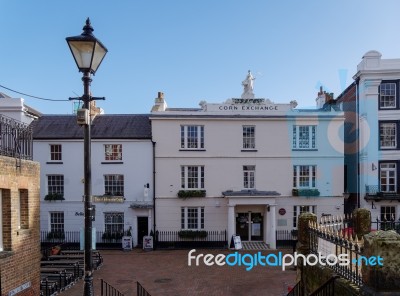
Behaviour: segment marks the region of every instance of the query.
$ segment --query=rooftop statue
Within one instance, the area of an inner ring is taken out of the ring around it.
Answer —
[[[242,99],[253,99],[254,97],[253,88],[253,84],[255,79],[252,75],[250,70],[249,70],[246,78],[242,83],[244,90],[241,96]]]

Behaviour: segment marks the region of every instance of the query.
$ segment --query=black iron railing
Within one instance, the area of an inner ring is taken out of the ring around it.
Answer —
[[[389,230],[393,230],[400,234],[400,217],[399,220],[395,220],[393,216],[389,219],[379,220],[378,217],[375,221],[371,221],[372,227],[372,229],[377,230],[385,230],[383,231]]]
[[[348,232],[344,229],[340,230],[335,229],[336,225],[330,226],[329,223],[324,224],[310,223],[309,228],[309,232],[310,238],[309,243],[310,253],[317,255],[322,254],[325,258],[325,259],[321,259],[325,265],[331,268],[339,275],[345,278],[358,286],[362,286],[363,282],[362,278],[361,269],[363,245],[364,243],[363,238],[360,240],[350,232]],[[344,263],[337,259],[339,255],[344,256],[348,259],[348,264],[341,264]],[[331,253],[333,255],[326,259]]]
[[[80,250],[81,233],[78,231],[66,231],[62,232],[40,231],[41,246],[41,250],[44,257],[48,256],[50,251],[53,246],[57,245],[61,245],[63,250]],[[127,235],[129,236],[129,230],[127,230],[122,233],[111,233],[100,231],[96,231],[96,249],[122,249],[122,236]]]
[[[138,282],[137,283],[137,296],[151,296],[149,292],[146,291],[142,285]]]
[[[156,231],[155,238],[155,244],[156,248],[179,248],[183,249],[188,248],[226,248],[228,244],[227,239],[227,234],[226,229],[222,231],[193,231],[193,235],[188,235],[189,231]]]
[[[335,294],[335,280],[340,277],[336,275],[334,275],[327,281],[313,292],[309,295],[312,296],[334,296]]]
[[[304,284],[303,286],[302,281],[300,281],[288,292],[287,296],[303,296],[305,295],[304,290]]]
[[[390,191],[383,191],[380,185],[366,185],[366,190],[365,199],[368,200],[377,200],[375,201],[384,200],[400,200],[400,187],[398,186],[395,188],[389,188],[394,190]]]
[[[279,248],[294,248],[296,243],[297,243],[297,230],[276,230],[276,247]]]
[[[118,290],[112,286],[102,279],[100,279],[101,283],[101,296],[123,296],[125,295]]]
[[[16,120],[0,114],[0,155],[21,159],[32,160],[33,152],[32,130],[30,126]]]

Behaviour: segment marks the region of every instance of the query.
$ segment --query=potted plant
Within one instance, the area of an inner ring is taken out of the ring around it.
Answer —
[[[64,198],[63,194],[59,193],[51,193],[47,194],[44,198],[44,200],[49,201],[61,200],[61,201],[66,199]]]
[[[206,195],[206,191],[204,190],[180,190],[178,193],[178,197],[183,199],[195,197],[205,197]]]

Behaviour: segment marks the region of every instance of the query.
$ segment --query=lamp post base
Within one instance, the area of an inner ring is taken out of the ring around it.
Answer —
[[[94,296],[93,285],[93,278],[91,274],[89,273],[90,274],[86,274],[84,280],[84,296]]]

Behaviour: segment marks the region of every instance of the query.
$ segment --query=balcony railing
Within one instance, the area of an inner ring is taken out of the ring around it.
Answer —
[[[23,123],[8,117],[0,114],[0,155],[21,159],[32,160],[33,150],[32,131],[31,127]]]
[[[400,200],[400,188],[396,188],[396,191],[392,192],[386,191],[381,191],[381,189],[379,185],[366,185],[366,189],[365,198],[367,200],[372,200],[376,201],[383,200]]]

